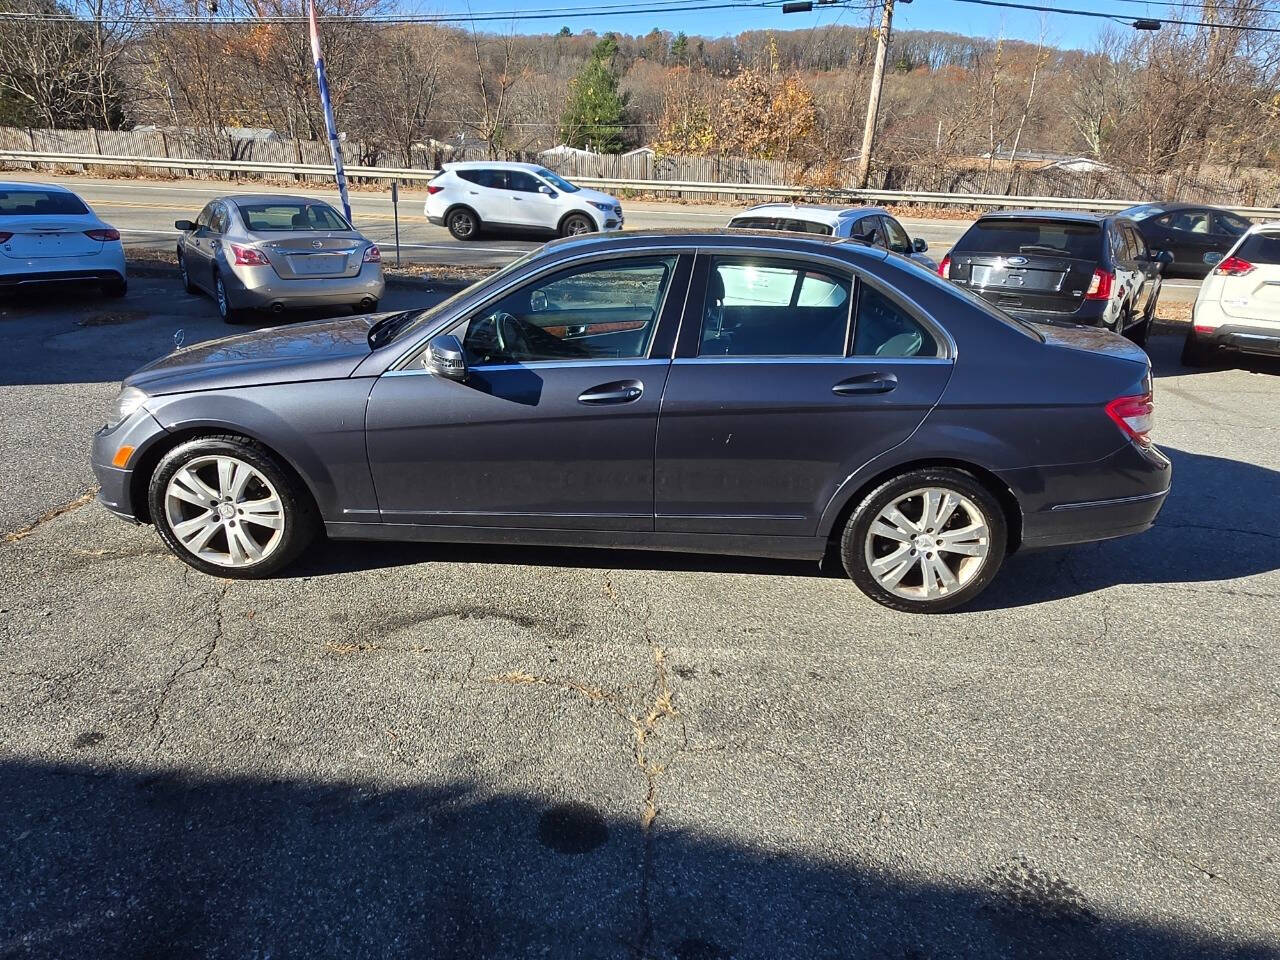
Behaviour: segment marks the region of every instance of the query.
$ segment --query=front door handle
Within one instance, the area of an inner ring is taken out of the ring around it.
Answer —
[[[896,388],[898,380],[895,374],[875,372],[850,378],[840,382],[832,387],[832,392],[842,396],[876,394],[881,394],[890,392]]]
[[[599,385],[583,392],[578,398],[579,403],[596,405],[605,404],[628,403],[637,400],[642,396],[644,387],[642,382],[638,380],[624,380]]]

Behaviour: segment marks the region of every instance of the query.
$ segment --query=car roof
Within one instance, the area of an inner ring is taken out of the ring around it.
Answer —
[[[38,189],[47,191],[74,195],[74,191],[61,185],[49,183],[26,181],[0,181],[0,190]]]
[[[316,198],[293,195],[275,194],[236,194],[222,196],[214,199],[229,201],[238,205],[242,203],[294,203],[298,202],[321,203],[333,207],[328,201]]]
[[[489,169],[499,169],[532,171],[545,170],[545,166],[533,163],[510,161],[459,161],[442,164],[442,170]]]
[[[1058,221],[1068,221],[1084,223],[1101,223],[1111,217],[1118,216],[1113,213],[1099,213],[1088,211],[1066,210],[1000,210],[983,213],[978,220],[1001,219],[1038,219]]]
[[[875,206],[858,206],[815,204],[774,203],[757,204],[735,214],[731,219],[752,215],[776,214],[780,215],[785,214],[797,219],[809,219],[832,225],[842,220],[856,219],[870,215],[891,215],[886,208]]]
[[[657,246],[683,248],[692,251],[706,245],[755,249],[764,248],[787,252],[827,253],[845,258],[862,257],[877,261],[887,259],[889,251],[859,241],[826,235],[808,234],[762,229],[714,228],[656,229],[618,233],[595,233],[557,239],[547,243],[544,248],[548,252],[588,251],[594,248],[613,250],[643,249]]]

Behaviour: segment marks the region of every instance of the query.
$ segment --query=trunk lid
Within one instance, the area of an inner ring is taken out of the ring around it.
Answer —
[[[1081,325],[1064,325],[1044,323],[1032,323],[1033,328],[1043,337],[1046,344],[1054,347],[1104,355],[1137,363],[1145,366],[1149,364],[1149,358],[1143,349],[1124,337],[1098,327]]]
[[[1251,269],[1241,275],[1220,277],[1219,301],[1224,314],[1233,318],[1280,328],[1280,232],[1264,231],[1246,237],[1229,259],[1240,259],[1251,265]]]
[[[336,232],[319,234],[314,231],[301,231],[261,242],[256,245],[267,257],[278,274],[285,279],[329,279],[355,276],[360,272],[366,241],[356,233]]]
[[[47,217],[33,218],[7,218],[0,218],[0,232],[13,234],[0,247],[0,254],[10,258],[24,260],[92,256],[102,252],[103,241],[91,239],[84,231],[93,227],[80,217],[68,218]]]

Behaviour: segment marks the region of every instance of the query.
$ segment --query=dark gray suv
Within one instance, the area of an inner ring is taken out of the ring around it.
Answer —
[[[1150,527],[1170,487],[1170,463],[1147,439],[1153,407],[1148,359],[1138,347],[1104,330],[1025,324],[892,254],[859,243],[767,233],[659,232],[555,241],[431,309],[261,331],[177,350],[128,377],[109,422],[95,437],[93,459],[104,505],[126,519],[154,523],[168,547],[194,568],[225,577],[265,576],[295,560],[319,531],[340,538],[633,547],[810,558],[838,555],[858,587],[886,606],[921,613],[951,609],[980,593],[1012,549],[1075,543],[1139,532]]]

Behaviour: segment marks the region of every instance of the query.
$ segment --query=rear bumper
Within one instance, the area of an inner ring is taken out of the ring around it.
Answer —
[[[226,283],[228,297],[233,307],[244,309],[264,309],[279,305],[286,308],[302,308],[343,304],[354,305],[365,299],[380,300],[385,292],[385,279],[380,266],[365,264],[355,277],[304,279],[282,279],[272,268],[255,267],[232,269]]]
[[[63,269],[43,271],[26,271],[19,273],[0,273],[0,288],[30,288],[48,284],[120,282],[125,276],[123,264],[119,270],[99,267],[74,270]]]
[[[1171,462],[1154,446],[1140,447],[1131,443],[1101,461],[1092,463],[1030,468],[1004,472],[1001,476],[1015,492],[1023,508],[1022,547],[1032,549],[1097,541],[1144,532],[1153,524],[1169,493],[1172,476]]]
[[[437,226],[444,226],[444,220],[443,216],[437,216],[428,214],[427,218],[430,223]]]
[[[1034,323],[1073,323],[1090,326],[1110,327],[1114,328],[1118,308],[1114,306],[1112,301],[1092,300],[1081,303],[1075,311],[1021,310],[1004,308],[1010,313],[1019,319]]]
[[[1192,335],[1196,340],[1206,344],[1234,350],[1245,353],[1273,356],[1280,356],[1280,327],[1269,329],[1238,324],[1224,324],[1210,333],[1193,330]]]
[[[116,242],[102,244],[102,250],[85,256],[31,257],[11,257],[0,254],[0,287],[28,287],[51,283],[66,283],[85,282],[89,283],[118,282],[126,277],[126,263],[122,244]]]

